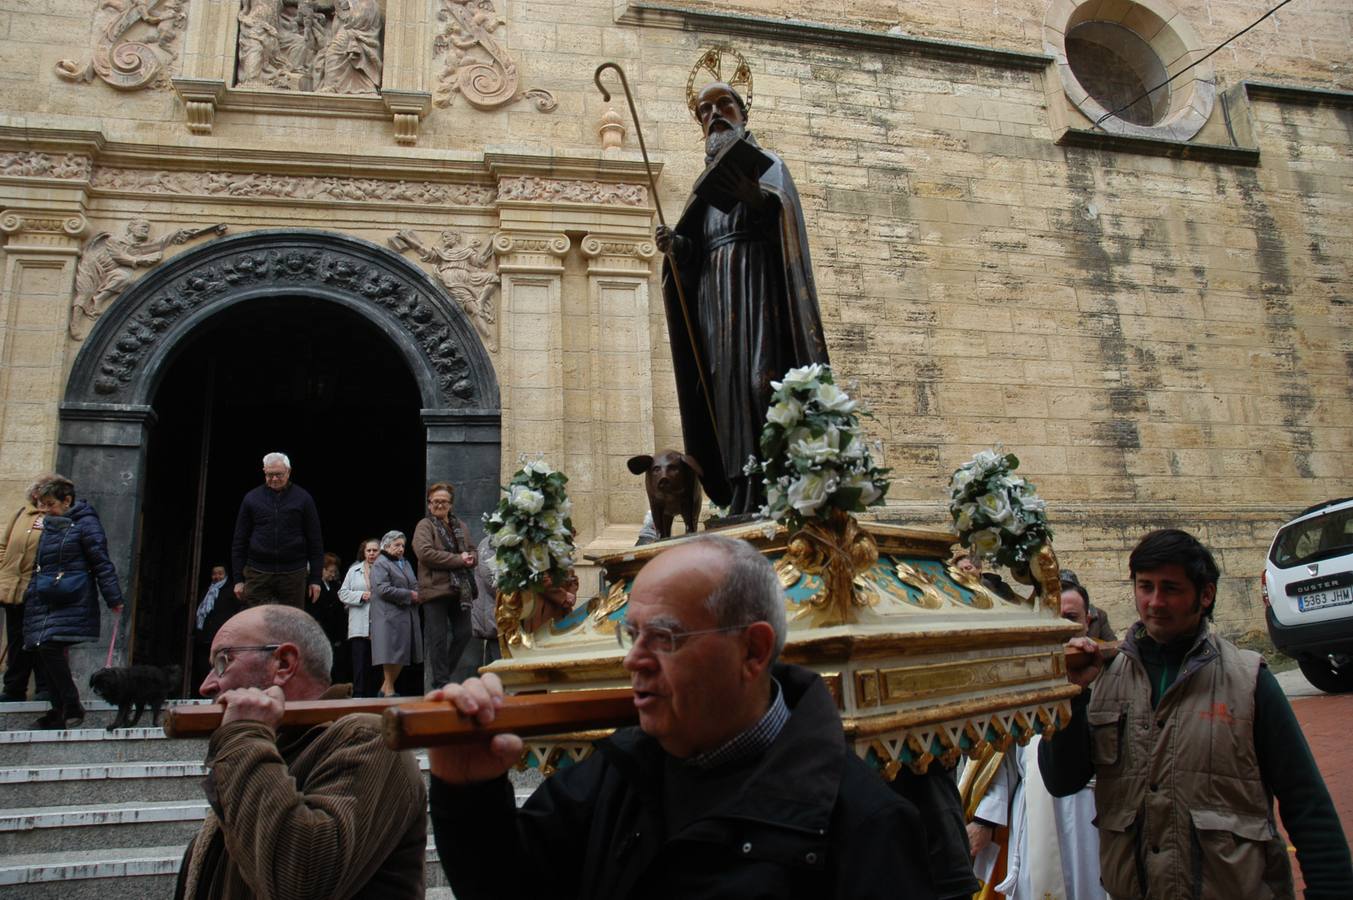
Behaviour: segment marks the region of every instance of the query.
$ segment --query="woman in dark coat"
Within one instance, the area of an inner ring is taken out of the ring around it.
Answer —
[[[470,615],[474,589],[462,586],[472,581],[473,566],[476,560],[475,549],[464,522],[453,514],[454,486],[438,481],[427,490],[428,515],[419,522],[413,534],[412,548],[418,562],[418,592],[422,603],[425,628],[424,643],[427,661],[425,672],[425,691],[474,675],[478,666],[463,667],[458,664],[471,638]],[[462,581],[460,574],[471,576]]]
[[[56,474],[35,485],[36,505],[44,514],[35,570],[26,592],[24,611],[24,647],[35,655],[48,680],[52,708],[34,724],[38,729],[62,729],[82,722],[85,713],[69,666],[68,649],[73,644],[100,639],[99,593],[115,616],[121,613],[124,601],[116,572],[107,552],[107,538],[97,514],[85,500],[76,500],[73,482]],[[57,573],[65,583],[84,581],[78,591],[67,593],[46,586]]]
[[[406,541],[403,532],[389,531],[381,540],[381,551],[371,571],[371,645],[372,663],[382,667],[384,680],[379,695],[385,697],[395,696],[395,683],[403,667],[421,662],[423,657],[423,646],[417,606],[421,601],[417,588],[417,575],[412,564],[403,559]]]

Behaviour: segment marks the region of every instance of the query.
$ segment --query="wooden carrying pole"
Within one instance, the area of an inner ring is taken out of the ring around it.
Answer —
[[[445,701],[430,702],[414,697],[356,700],[302,700],[288,703],[282,715],[282,728],[304,727],[328,723],[352,713],[378,713],[384,718],[385,743],[393,750],[485,741],[497,734],[515,734],[524,737],[622,727],[635,724],[639,718],[634,708],[634,692],[629,688],[612,688],[604,690],[564,691],[553,693],[519,694],[505,698],[492,723],[483,725],[461,714]],[[205,737],[220,727],[224,707],[214,703],[173,707],[165,714],[164,733],[172,738]],[[1117,641],[1100,645],[1100,655],[1107,661],[1119,652]],[[1085,653],[1067,652],[1067,665],[1084,665]]]

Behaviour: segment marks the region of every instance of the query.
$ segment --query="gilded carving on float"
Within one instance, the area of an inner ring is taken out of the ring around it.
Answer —
[[[856,576],[871,567],[878,559],[878,548],[872,536],[850,515],[840,510],[833,510],[826,520],[812,519],[790,538],[786,555],[792,564],[802,572],[822,579],[823,587],[808,604],[814,612],[809,616],[816,627],[848,624],[857,620],[856,610],[872,604],[855,591]]]
[[[505,22],[498,14],[492,0],[441,0],[437,16],[442,26],[434,41],[434,55],[443,61],[433,104],[441,108],[450,107],[457,92],[473,107],[483,110],[495,109],[521,99],[528,99],[540,112],[551,112],[558,106],[554,96],[545,89],[531,89],[519,92],[519,69],[494,34]]]
[[[186,0],[104,0],[97,7],[98,36],[88,62],[82,63],[74,59],[61,59],[55,65],[56,75],[69,81],[88,82],[97,77],[118,90],[136,90],[147,86],[168,87],[167,70],[177,56],[174,46],[187,21]]]

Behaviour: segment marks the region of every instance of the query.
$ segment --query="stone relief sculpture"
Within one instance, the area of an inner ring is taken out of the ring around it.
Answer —
[[[499,184],[498,200],[573,202],[611,205],[644,206],[648,200],[648,191],[645,186],[637,184],[604,183],[593,181],[541,178],[533,176],[502,178]]]
[[[453,229],[441,232],[441,247],[429,247],[412,229],[404,229],[388,240],[389,246],[401,253],[412,251],[423,261],[432,263],[442,285],[468,315],[491,350],[497,350],[495,294],[501,280],[490,264],[494,258],[492,241],[472,240],[468,246],[462,245],[462,235]]]
[[[315,88],[319,92],[349,94],[377,93],[381,82],[383,17],[378,0],[336,0],[336,25],[329,40],[317,55],[313,68]]]
[[[383,61],[383,14],[378,0],[339,0],[329,3],[306,0],[241,0],[236,63],[236,85],[341,94],[376,94],[380,88]]]
[[[424,205],[484,207],[492,203],[497,195],[496,188],[490,185],[457,183],[445,184],[331,176],[300,176],[213,171],[203,172],[171,172],[101,166],[95,169],[91,181],[92,186],[101,189],[163,194],[342,201],[381,202],[399,201]]]
[[[89,82],[96,76],[119,90],[135,90],[149,85],[166,86],[168,65],[177,57],[173,45],[186,23],[186,0],[101,0],[97,15],[106,16],[89,62],[83,64],[73,59],[60,59],[55,66],[56,73],[66,80]]]
[[[480,109],[493,109],[523,98],[529,99],[541,112],[551,112],[558,106],[552,94],[542,88],[518,92],[519,77],[516,64],[492,35],[504,21],[498,14],[492,0],[440,0],[438,18],[442,26],[434,41],[434,54],[443,59],[443,67],[434,96],[434,104],[444,108],[451,104],[456,93],[462,94],[471,105]]]
[[[67,154],[55,155],[46,153],[29,151],[0,152],[0,175],[13,176],[42,177],[68,179],[86,179],[90,177],[92,169],[92,160],[87,156],[75,154]]]
[[[180,244],[207,233],[223,234],[227,228],[223,223],[196,229],[178,229],[151,240],[149,221],[138,218],[128,222],[125,237],[118,238],[106,231],[95,234],[84,246],[75,274],[75,288],[69,326],[70,336],[82,341],[93,322],[134,278],[136,269],[154,266],[163,259],[165,248],[172,244]]]

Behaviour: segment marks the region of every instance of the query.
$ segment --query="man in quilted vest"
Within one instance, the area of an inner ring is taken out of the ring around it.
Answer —
[[[1290,706],[1259,654],[1237,648],[1210,627],[1220,572],[1210,552],[1190,534],[1172,529],[1148,533],[1130,555],[1129,564],[1139,621],[1129,628],[1119,654],[1106,668],[1096,652],[1091,663],[1068,671],[1071,682],[1092,688],[1073,701],[1073,715],[1066,729],[1040,746],[1039,765],[1050,792],[1060,797],[1076,792],[1094,777],[1103,885],[1115,900],[1200,898],[1293,898],[1294,888],[1286,844],[1276,831],[1273,800],[1277,798],[1287,833],[1296,849],[1310,900],[1353,897],[1353,865],[1334,806]],[[1070,644],[1093,653],[1095,642],[1077,637]]]

